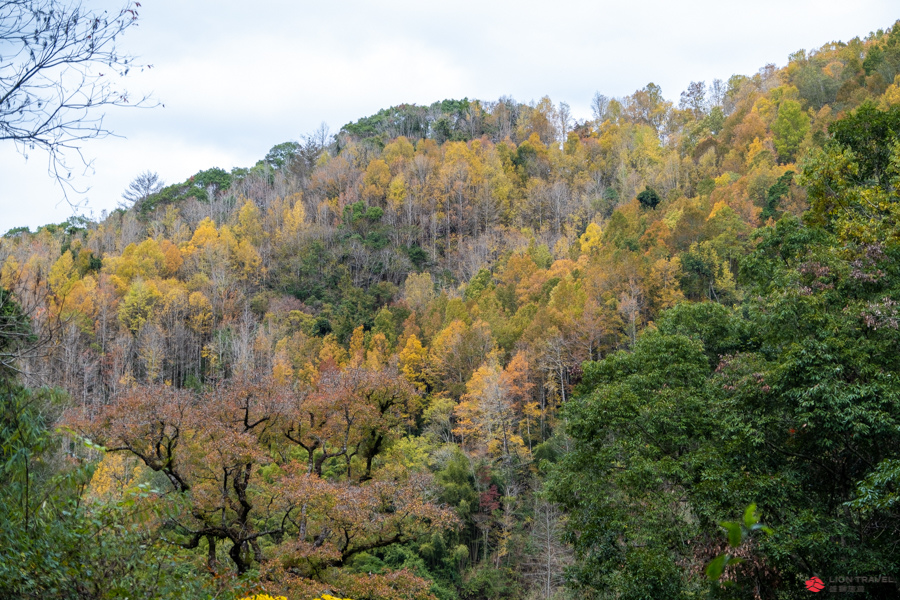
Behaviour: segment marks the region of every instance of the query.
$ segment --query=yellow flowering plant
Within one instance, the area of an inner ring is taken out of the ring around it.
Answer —
[[[268,594],[257,594],[257,595],[241,599],[244,600],[287,600],[287,598],[283,596],[272,596]],[[321,597],[312,600],[353,600],[348,598],[340,598],[327,594],[322,594]]]

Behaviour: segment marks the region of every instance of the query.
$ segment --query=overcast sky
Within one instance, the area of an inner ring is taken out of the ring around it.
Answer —
[[[85,143],[84,153],[94,160],[94,172],[78,181],[90,191],[73,197],[86,203],[95,216],[116,206],[129,181],[144,170],[156,171],[168,183],[177,183],[202,169],[253,166],[273,145],[309,134],[325,121],[333,133],[346,123],[399,103],[427,104],[448,98],[495,100],[506,94],[523,103],[549,95],[554,102],[568,101],[576,118],[590,117],[589,103],[595,91],[622,97],[653,81],[662,87],[665,96],[675,102],[689,82],[753,73],[769,62],[783,67],[790,53],[856,37],[890,26],[900,15],[896,0],[757,0],[753,3],[724,0],[687,0],[514,2],[485,0],[466,4],[401,0],[331,1],[143,0],[139,24],[119,40],[120,47],[154,68],[126,78],[132,96],[150,93],[166,106],[149,110],[115,109],[107,111],[106,124],[120,136]],[[48,176],[45,159],[34,152],[27,162],[10,144],[0,147],[0,233],[17,226],[34,226],[66,219],[73,212]],[[117,7],[122,4],[85,0],[85,5]]]

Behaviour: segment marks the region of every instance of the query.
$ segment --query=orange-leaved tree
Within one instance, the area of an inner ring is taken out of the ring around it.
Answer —
[[[386,476],[376,472],[373,459],[385,449],[405,419],[401,407],[415,392],[396,371],[370,372],[359,369],[340,370],[332,366],[321,373],[313,389],[298,392],[267,379],[235,378],[198,393],[166,386],[135,386],[115,396],[97,417],[73,416],[68,420],[74,429],[104,445],[108,452],[126,452],[138,458],[150,471],[164,475],[157,499],[167,507],[161,527],[171,541],[189,549],[206,549],[209,568],[217,569],[218,546],[223,543],[236,571],[242,573],[254,566],[271,571],[276,556],[282,577],[321,580],[360,552],[412,540],[455,524],[454,514],[430,501],[430,480],[426,475],[392,471]]]

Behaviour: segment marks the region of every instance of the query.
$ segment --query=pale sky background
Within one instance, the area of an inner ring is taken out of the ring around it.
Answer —
[[[660,85],[666,98],[676,102],[689,82],[753,73],[769,62],[783,67],[790,53],[888,28],[900,15],[897,0],[759,0],[741,3],[730,0],[558,1],[554,3],[486,0],[469,4],[402,0],[313,2],[273,0],[143,0],[139,24],[118,41],[120,49],[155,67],[125,79],[132,96],[150,93],[166,106],[149,110],[109,109],[105,123],[121,137],[86,142],[83,153],[94,160],[94,173],[77,180],[90,191],[72,198],[86,201],[94,216],[115,207],[128,183],[143,170],[157,171],[167,184],[180,182],[201,169],[253,166],[274,145],[312,132],[324,121],[334,133],[343,125],[398,103],[426,104],[449,98],[495,100],[506,94],[523,103],[549,95],[554,102],[568,101],[576,118],[590,118],[589,102],[596,90],[609,96],[626,96],[650,82]],[[9,144],[0,147],[0,233],[17,226],[35,226],[65,220],[73,211],[48,175],[46,159],[34,151],[27,161]],[[87,6],[122,7],[118,2],[84,0]]]

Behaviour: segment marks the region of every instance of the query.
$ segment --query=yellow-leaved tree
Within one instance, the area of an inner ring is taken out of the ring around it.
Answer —
[[[464,444],[474,450],[481,450],[507,464],[527,458],[529,451],[518,430],[522,417],[523,404],[527,401],[531,385],[528,379],[528,365],[524,353],[517,353],[505,369],[499,363],[499,352],[494,351],[488,357],[484,364],[475,371],[466,386],[467,392],[454,411],[458,420],[454,433],[462,438]]]

